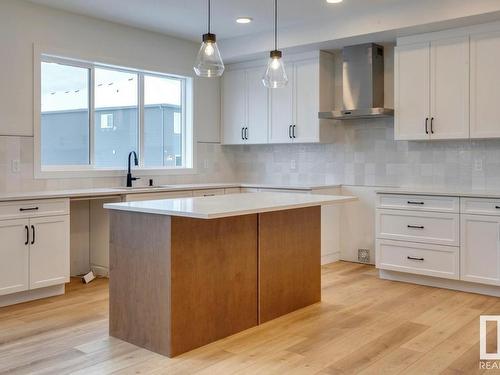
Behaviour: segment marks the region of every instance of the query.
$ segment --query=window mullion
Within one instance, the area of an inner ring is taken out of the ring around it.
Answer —
[[[95,67],[92,65],[90,69],[90,76],[89,93],[90,97],[89,114],[89,161],[91,167],[95,167]]]
[[[145,165],[145,142],[144,115],[145,111],[144,102],[144,74],[139,72],[138,77],[138,122],[139,130],[138,134],[139,140],[139,144],[138,146],[140,167],[143,168]]]

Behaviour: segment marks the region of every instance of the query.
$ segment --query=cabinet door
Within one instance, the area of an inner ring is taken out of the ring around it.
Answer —
[[[70,260],[69,231],[69,215],[59,216],[30,219],[31,238],[30,245],[30,289],[38,288],[62,284],[69,281]]]
[[[247,126],[246,121],[246,74],[244,70],[227,71],[224,75],[222,81],[222,140],[223,144],[238,144],[245,143],[242,134],[243,128]]]
[[[417,44],[396,47],[395,60],[395,140],[422,140],[430,138],[430,131],[426,132],[425,122],[430,116],[430,50],[429,43],[421,43]]]
[[[27,290],[29,286],[29,276],[28,271],[29,259],[29,244],[26,244],[28,234],[26,231],[28,224],[28,220],[6,220],[0,222],[0,237],[1,241],[0,248],[0,295],[3,295]]]
[[[319,120],[318,116],[320,99],[319,94],[319,64],[317,60],[312,60],[295,63],[294,92],[294,102],[295,114],[294,125],[295,125],[293,141],[302,143],[319,141]]]
[[[269,138],[271,143],[288,143],[292,142],[292,138],[290,136],[290,126],[294,124],[293,111],[293,87],[294,83],[293,70],[293,64],[285,65],[286,71],[289,80],[288,85],[282,88],[270,89],[271,101],[271,122]]]
[[[431,95],[431,139],[463,139],[469,137],[469,42],[468,37],[458,37],[431,42]]]
[[[269,105],[269,90],[262,83],[262,77],[265,67],[261,67],[247,70],[247,99],[248,103],[247,134],[248,140],[245,142],[256,144],[264,144],[268,142]]]
[[[470,134],[470,138],[477,138],[500,137],[500,72],[499,68],[500,54],[500,32],[491,32],[471,36],[470,50],[471,60],[471,71],[470,88],[471,101]]]
[[[475,215],[461,215],[461,280],[486,284],[496,285],[500,285],[500,251],[499,247],[500,239],[500,217]]]

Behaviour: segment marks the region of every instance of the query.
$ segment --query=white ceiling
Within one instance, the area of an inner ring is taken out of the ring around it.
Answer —
[[[206,32],[207,0],[29,0],[32,2],[68,11],[128,25],[196,41],[200,39],[202,33]],[[332,19],[336,19],[366,14],[373,11],[414,2],[416,0],[346,0],[339,4],[327,4],[325,0],[279,0],[279,23],[282,28],[300,28],[314,25],[331,23]],[[273,15],[273,0],[212,0],[212,29],[219,39],[225,39],[266,32],[272,29]],[[234,20],[240,16],[248,16],[253,18],[254,22],[245,25],[237,24]]]

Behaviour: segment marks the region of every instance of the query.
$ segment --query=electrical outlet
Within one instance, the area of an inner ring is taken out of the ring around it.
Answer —
[[[474,170],[477,171],[482,171],[483,169],[483,160],[481,159],[475,159],[474,164]]]
[[[290,165],[290,169],[292,170],[296,170],[296,161],[293,159],[292,158]]]
[[[12,173],[19,173],[20,171],[20,160],[18,159],[15,159],[11,160],[11,169]]]

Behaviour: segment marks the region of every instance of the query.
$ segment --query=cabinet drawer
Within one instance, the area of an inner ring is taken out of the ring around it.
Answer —
[[[457,247],[422,244],[402,241],[380,240],[376,240],[376,267],[380,269],[438,277],[452,279],[459,279],[459,248]]]
[[[2,202],[0,204],[0,220],[30,217],[37,217],[61,215],[69,214],[69,199],[44,199],[46,200],[26,201]]]
[[[387,239],[418,242],[454,246],[459,246],[459,215],[450,213],[424,212],[393,210],[384,210],[378,209],[376,215],[376,233],[378,239]]]
[[[500,216],[500,199],[484,198],[461,198],[461,213],[467,214],[471,214],[488,215]]]
[[[220,195],[224,195],[225,193],[224,189],[205,189],[201,190],[197,190],[193,191],[193,195],[194,197],[211,196]]]
[[[394,209],[401,209],[421,211],[432,211],[456,213],[459,212],[459,197],[439,196],[407,195],[386,194],[377,194],[377,208]]]

